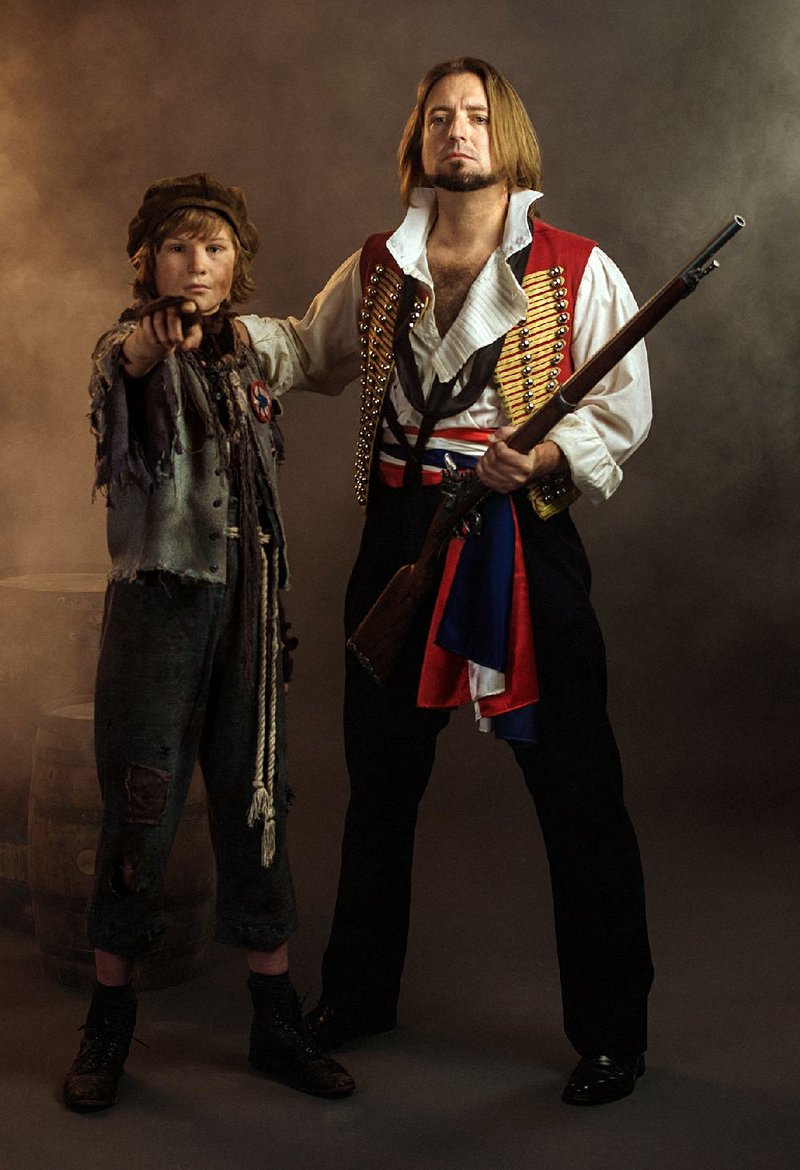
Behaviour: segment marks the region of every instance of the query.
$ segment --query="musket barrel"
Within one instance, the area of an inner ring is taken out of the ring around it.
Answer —
[[[711,241],[685,268],[682,275],[686,276],[706,267],[713,256],[740,230],[745,226],[746,222],[743,216],[735,215],[730,221]]]

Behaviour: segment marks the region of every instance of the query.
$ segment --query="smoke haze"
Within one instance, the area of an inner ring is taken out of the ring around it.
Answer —
[[[612,701],[635,803],[683,798],[783,804],[794,784],[797,697],[797,541],[798,357],[796,295],[800,16],[790,0],[731,6],[721,0],[624,3],[455,2],[450,4],[308,3],[111,2],[61,3],[9,0],[0,51],[0,209],[5,229],[0,396],[4,573],[103,570],[106,562],[103,503],[90,504],[94,452],[86,421],[88,361],[94,342],[127,302],[130,276],[124,250],[127,223],[152,180],[202,169],[245,189],[263,240],[251,310],[273,315],[300,313],[334,268],[372,232],[391,228],[401,217],[393,155],[420,76],[432,62],[466,52],[489,59],[511,78],[530,111],[544,146],[545,219],[596,239],[619,264],[643,301],[736,212],[749,224],[721,254],[721,269],[659,327],[649,343],[656,409],[653,435],[625,469],[625,485],[604,508],[575,508],[595,570],[597,606],[610,648]],[[295,784],[316,777],[307,805],[325,797],[334,834],[344,788],[337,715],[340,674],[339,605],[361,525],[350,490],[358,395],[353,389],[340,401],[292,397],[285,414],[289,458],[283,483],[295,584],[288,604],[302,643],[293,698]],[[449,759],[484,768],[467,725],[452,736]],[[514,768],[494,751],[491,768]]]

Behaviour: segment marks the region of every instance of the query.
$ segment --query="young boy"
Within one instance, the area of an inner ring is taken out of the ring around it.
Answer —
[[[230,306],[245,299],[254,287],[248,269],[259,242],[241,191],[198,173],[151,185],[129,229],[128,252],[135,269],[135,304],[97,344],[90,387],[92,428],[97,440],[97,488],[108,495],[108,540],[112,566],[106,600],[95,699],[95,747],[104,808],[95,887],[88,915],[89,942],[95,949],[97,979],[78,1056],[64,1082],[64,1104],[76,1111],[94,1111],[113,1105],[137,1016],[131,979],[135,960],[156,946],[163,930],[161,898],[164,869],[198,755],[205,780],[218,878],[217,939],[245,949],[254,1009],[249,1056],[252,1066],[306,1092],[325,1097],[344,1097],[355,1088],[349,1073],[310,1043],[288,973],[288,939],[296,927],[295,903],[283,832],[287,807],[283,659],[278,591],[287,576],[276,480],[280,441],[270,397],[253,354],[235,331]]]

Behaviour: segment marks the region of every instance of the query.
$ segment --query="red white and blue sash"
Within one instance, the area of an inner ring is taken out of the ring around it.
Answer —
[[[462,427],[441,427],[433,430],[423,453],[422,474],[422,484],[426,486],[438,484],[441,480],[445,454],[449,454],[459,469],[473,468],[488,446],[494,431]],[[378,475],[381,481],[388,487],[402,487],[406,463],[406,452],[387,429],[384,433],[379,453]],[[413,426],[404,426],[403,431],[411,447],[414,447],[420,428]]]

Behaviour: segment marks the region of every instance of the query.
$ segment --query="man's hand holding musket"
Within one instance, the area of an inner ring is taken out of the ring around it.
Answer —
[[[564,471],[567,465],[562,450],[551,440],[545,440],[526,453],[517,452],[505,442],[515,431],[516,427],[504,426],[495,432],[486,451],[476,464],[475,471],[482,483],[490,490],[505,494],[523,487],[532,480]]]

